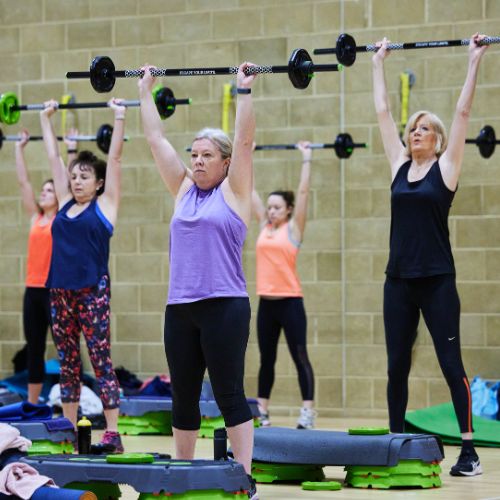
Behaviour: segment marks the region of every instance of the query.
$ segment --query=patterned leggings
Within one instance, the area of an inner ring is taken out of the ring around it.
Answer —
[[[100,389],[100,396],[104,409],[113,409],[119,407],[119,384],[113,368],[110,353],[110,297],[109,276],[104,276],[96,286],[76,290],[50,289],[50,300],[53,335],[61,366],[60,384],[61,392],[61,399],[63,403],[79,402],[80,396],[80,385],[82,365],[80,355],[80,331],[84,334],[90,358]]]

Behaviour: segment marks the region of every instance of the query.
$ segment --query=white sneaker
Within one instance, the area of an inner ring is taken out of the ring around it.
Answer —
[[[271,422],[270,420],[269,413],[268,412],[264,412],[262,408],[260,406],[258,407],[260,415],[259,416],[259,420],[260,426],[264,427],[268,427],[271,426]]]
[[[304,407],[300,409],[300,416],[297,422],[297,429],[314,429],[315,417],[317,416],[317,412],[313,409],[309,408],[304,408]]]

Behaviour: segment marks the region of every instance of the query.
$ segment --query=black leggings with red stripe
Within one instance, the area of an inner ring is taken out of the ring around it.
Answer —
[[[421,312],[432,338],[440,366],[450,390],[461,433],[472,432],[471,395],[469,385],[461,357],[459,329],[460,313],[460,304],[454,275],[446,274],[420,278],[401,278],[387,277],[384,288],[384,318],[388,365],[388,383],[387,392],[391,432],[403,432],[405,415],[408,399],[408,380],[411,364],[412,348],[417,335],[417,329]]]

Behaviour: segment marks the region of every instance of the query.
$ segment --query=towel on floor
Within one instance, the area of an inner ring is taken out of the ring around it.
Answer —
[[[15,462],[6,466],[0,473],[0,493],[15,495],[25,500],[30,499],[35,491],[43,485],[55,486],[54,482],[46,476],[41,475],[32,467],[26,464],[19,462]]]

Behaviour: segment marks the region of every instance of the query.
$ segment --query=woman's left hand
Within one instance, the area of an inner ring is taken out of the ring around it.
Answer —
[[[480,41],[486,38],[487,35],[476,33],[470,38],[469,49],[469,59],[480,59],[486,50],[488,49],[489,45],[479,45]]]

